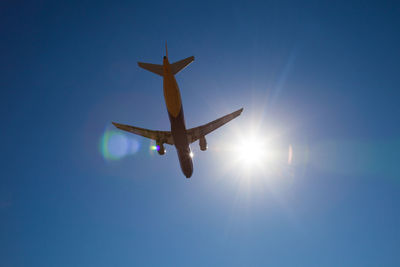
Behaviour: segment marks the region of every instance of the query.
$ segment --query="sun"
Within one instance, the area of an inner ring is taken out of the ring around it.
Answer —
[[[261,176],[266,177],[275,176],[287,163],[287,150],[283,148],[278,133],[269,129],[269,131],[264,130],[259,127],[248,127],[249,131],[238,131],[232,142],[229,146],[230,156],[230,165],[229,169],[233,170],[242,177],[246,177],[247,178],[255,176]]]
[[[259,165],[263,163],[265,159],[266,155],[265,150],[266,149],[265,140],[253,134],[249,136],[244,136],[239,139],[235,148],[235,156],[238,162],[239,163],[244,165],[244,167],[251,167],[255,165]]]

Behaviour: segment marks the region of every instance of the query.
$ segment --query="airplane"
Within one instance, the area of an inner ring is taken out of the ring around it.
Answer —
[[[243,110],[243,108],[222,117],[204,125],[190,129],[186,129],[182,102],[179,88],[174,76],[195,60],[193,56],[170,64],[168,57],[167,44],[166,47],[166,54],[163,58],[163,65],[138,62],[139,67],[159,75],[163,77],[163,89],[166,106],[170,121],[171,131],[157,131],[111,122],[114,126],[122,130],[142,136],[151,139],[155,141],[158,154],[163,155],[165,154],[164,144],[174,145],[178,155],[181,169],[186,178],[191,178],[193,171],[193,164],[192,159],[193,155],[189,145],[199,139],[200,150],[204,151],[208,148],[205,136],[240,115]]]

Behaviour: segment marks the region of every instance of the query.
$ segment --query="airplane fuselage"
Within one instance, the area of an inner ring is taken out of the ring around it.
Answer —
[[[191,153],[187,136],[183,110],[179,88],[175,78],[171,71],[170,64],[167,57],[164,57],[163,62],[163,69],[164,73],[163,78],[163,84],[164,96],[167,109],[170,121],[171,127],[171,132],[177,152],[180,164],[182,171],[187,178],[190,178],[193,172],[193,165]]]

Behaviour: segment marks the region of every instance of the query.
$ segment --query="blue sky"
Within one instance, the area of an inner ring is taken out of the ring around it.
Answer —
[[[2,266],[385,266],[399,266],[400,224],[400,168],[398,162],[400,145],[399,64],[400,60],[399,5],[394,1],[309,1],[143,2],[98,3],[89,1],[63,4],[48,1],[26,2],[4,1],[0,4],[1,60],[0,84],[1,94],[2,142],[0,192],[0,261]],[[181,172],[174,147],[167,147],[167,154],[162,158],[149,150],[151,143],[143,138],[114,131],[110,124],[114,121],[152,129],[169,130],[169,124],[163,97],[161,78],[138,68],[136,61],[160,63],[165,51],[164,41],[168,41],[170,62],[194,55],[197,60],[176,77],[181,89],[187,127],[196,127],[244,106],[242,116],[207,137],[209,150],[201,153],[196,142],[191,146],[195,153],[193,177],[187,181]],[[246,167],[230,149],[251,135],[256,135],[261,150],[274,151],[278,159],[257,161]],[[114,154],[114,159],[106,158],[104,148]],[[287,161],[289,146],[293,152],[291,163]],[[110,135],[108,142],[104,142],[104,134]]]

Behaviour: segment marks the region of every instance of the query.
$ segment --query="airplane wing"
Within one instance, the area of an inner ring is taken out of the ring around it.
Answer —
[[[238,110],[213,121],[204,125],[194,128],[188,129],[187,131],[188,139],[189,143],[192,143],[201,138],[225,124],[232,120],[233,119],[239,116],[243,110],[243,108],[242,108]]]
[[[119,129],[139,135],[153,140],[172,145],[174,144],[171,132],[167,131],[158,131],[150,130],[142,128],[126,125],[113,122],[112,123],[113,125]]]

